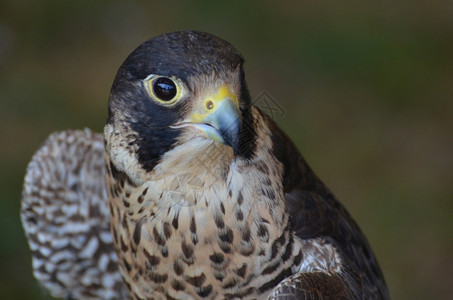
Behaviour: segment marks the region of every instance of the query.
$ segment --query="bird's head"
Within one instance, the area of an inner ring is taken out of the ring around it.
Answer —
[[[170,33],[155,37],[145,42],[132,52],[119,69],[112,87],[109,102],[109,114],[105,131],[107,151],[119,168],[125,170],[138,163],[146,172],[150,172],[171,150],[178,151],[187,159],[193,159],[212,145],[219,145],[220,150],[230,153],[230,157],[248,157],[254,148],[254,136],[251,112],[251,102],[244,76],[242,55],[229,43],[217,37],[207,33],[191,31],[182,31]]]

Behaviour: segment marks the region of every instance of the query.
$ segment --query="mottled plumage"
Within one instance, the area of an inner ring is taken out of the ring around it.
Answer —
[[[107,289],[114,298],[127,291],[132,299],[182,299],[195,298],[218,299],[389,299],[388,293],[380,269],[364,236],[346,211],[308,166],[294,145],[271,119],[252,106],[245,80],[242,55],[230,44],[210,34],[198,32],[175,32],[153,38],[137,48],[120,67],[112,87],[109,103],[109,116],[104,132],[105,144],[103,148],[100,136],[85,132],[65,132],[52,136],[34,157],[27,170],[23,197],[22,218],[32,251],[35,276],[55,295],[83,298],[87,291],[102,299]],[[64,248],[68,268],[61,268],[51,260]],[[70,285],[58,278],[72,270],[79,270],[81,262],[89,266],[71,277]],[[67,247],[73,236],[82,241],[75,247]],[[69,227],[65,230],[57,231],[64,224],[84,224]],[[108,268],[99,262],[103,256],[108,258]],[[110,278],[114,285],[104,286],[105,278]],[[51,240],[61,240],[61,246],[52,244]],[[119,280],[119,272],[124,280],[124,286]],[[111,235],[106,231],[110,223]]]
[[[85,131],[69,131],[52,134],[33,157],[27,168],[22,198],[21,218],[32,254],[34,275],[53,296],[68,299],[123,299],[127,293],[117,267],[117,257],[112,244],[112,238],[109,228],[109,214],[107,206],[107,194],[103,178],[105,174],[103,138],[101,134],[94,134],[87,130]]]

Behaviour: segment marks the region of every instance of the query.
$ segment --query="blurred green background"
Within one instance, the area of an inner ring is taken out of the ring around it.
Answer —
[[[246,57],[246,70],[252,97],[264,91],[286,112],[275,119],[293,139],[313,168],[350,211],[367,236],[379,260],[394,299],[453,299],[453,22],[453,5],[451,1],[389,1],[319,1],[315,4],[292,1],[159,2],[141,1],[2,1],[0,5],[0,239],[0,294],[2,299],[50,299],[32,277],[30,255],[19,219],[20,194],[26,164],[44,139],[53,131],[89,127],[98,132],[104,127],[109,89],[117,69],[128,54],[143,41],[155,35],[173,30],[194,29],[211,32],[233,43]]]

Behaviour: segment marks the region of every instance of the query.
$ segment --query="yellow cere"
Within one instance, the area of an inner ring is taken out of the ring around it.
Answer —
[[[236,105],[239,106],[237,97],[227,86],[223,85],[217,90],[216,94],[212,97],[208,97],[204,102],[204,107],[206,111],[206,113],[202,114],[195,114],[197,113],[192,114],[191,118],[191,122],[198,123],[202,123],[203,120],[210,114],[214,112],[219,103],[220,103],[226,99],[230,98],[229,99],[233,100]]]

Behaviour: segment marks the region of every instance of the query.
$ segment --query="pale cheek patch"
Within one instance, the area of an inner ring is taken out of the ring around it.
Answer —
[[[104,129],[104,135],[107,141],[106,151],[110,159],[118,170],[126,173],[131,180],[135,185],[140,185],[147,179],[147,174],[138,161],[136,154],[136,149],[132,149],[128,144],[129,141],[123,141],[121,137],[125,134],[120,131],[115,129],[110,125],[106,125]]]

